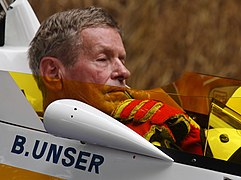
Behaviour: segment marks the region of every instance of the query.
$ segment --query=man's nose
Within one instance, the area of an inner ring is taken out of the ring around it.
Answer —
[[[113,71],[112,76],[113,80],[115,78],[122,78],[124,80],[128,78],[129,78],[130,74],[131,74],[130,72],[122,62],[121,60],[116,60],[113,66]]]

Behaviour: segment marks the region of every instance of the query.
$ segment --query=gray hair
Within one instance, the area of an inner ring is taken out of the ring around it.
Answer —
[[[42,23],[35,36],[31,42],[30,47],[28,52],[29,64],[30,67],[40,90],[44,91],[44,89],[39,70],[40,62],[43,57],[49,56],[54,57],[58,59],[62,62],[65,67],[69,67],[75,63],[79,55],[79,51],[82,46],[80,35],[81,31],[87,28],[104,27],[108,27],[115,28],[121,35],[120,29],[117,23],[111,16],[111,15],[101,8],[91,7],[83,9],[74,9],[62,12],[57,13],[53,15],[44,21]]]

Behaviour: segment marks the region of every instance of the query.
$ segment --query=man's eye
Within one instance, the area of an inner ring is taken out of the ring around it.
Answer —
[[[124,63],[125,65],[126,59],[126,57],[124,56],[120,56],[119,58],[123,65]]]
[[[125,64],[126,61],[125,58],[123,58],[119,60],[123,63],[121,64]]]
[[[108,62],[108,58],[98,58],[97,60],[96,58],[96,63],[100,66],[107,66],[109,61]]]
[[[101,58],[99,59],[96,60],[101,62],[102,61],[107,61],[107,58]]]

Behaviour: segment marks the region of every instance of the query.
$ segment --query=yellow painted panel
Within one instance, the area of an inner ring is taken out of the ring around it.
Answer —
[[[16,83],[24,93],[26,97],[31,104],[35,110],[37,112],[41,112],[43,111],[42,102],[42,96],[41,92],[37,86],[37,85],[32,74],[27,74],[14,72],[10,72],[11,77],[12,76]]]
[[[4,164],[0,164],[0,169],[1,179],[14,180],[44,180],[60,180],[60,178],[53,177],[48,175],[43,175],[45,174],[38,173],[23,169],[10,166]]]

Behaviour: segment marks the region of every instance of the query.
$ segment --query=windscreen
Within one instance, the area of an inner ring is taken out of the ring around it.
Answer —
[[[173,113],[175,118],[179,117],[178,115],[184,113],[189,120],[194,122],[194,126],[199,128],[202,135],[201,139],[202,145],[202,154],[187,150],[186,153],[192,153],[214,159],[236,163],[241,163],[241,145],[240,141],[241,135],[241,106],[240,108],[241,95],[240,91],[241,81],[232,79],[211,76],[195,73],[185,73],[180,79],[172,83],[167,86],[148,90],[139,90],[128,87],[119,87],[102,85],[84,82],[69,81],[65,82],[65,86],[70,86],[64,90],[69,92],[62,96],[58,95],[58,91],[52,94],[54,97],[47,97],[53,101],[59,98],[76,99],[87,103],[99,109],[112,116],[137,132],[156,146],[163,146],[166,148],[174,149],[181,152],[186,151],[179,147],[183,144],[174,142],[165,137],[163,141],[157,141],[158,135],[149,134],[149,131],[140,131],[136,128],[144,123],[150,118],[152,123],[159,126],[153,130],[160,132],[159,136],[167,135],[172,135],[177,139],[182,136],[185,140],[187,133],[180,132],[181,125],[174,128],[168,128],[173,132],[168,134],[165,128],[159,124],[155,124],[156,122],[165,124],[164,116],[166,117]],[[15,73],[10,73],[41,119],[47,104],[51,102],[45,99],[38,87],[35,80],[31,74]],[[160,109],[154,109],[167,104],[175,109],[166,108],[160,114]],[[176,124],[183,120],[171,118]],[[141,128],[153,128],[153,126],[144,126]]]

